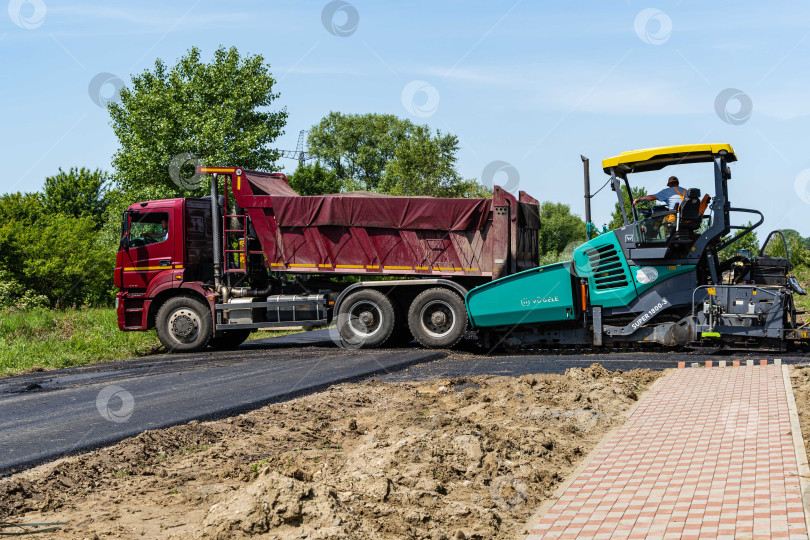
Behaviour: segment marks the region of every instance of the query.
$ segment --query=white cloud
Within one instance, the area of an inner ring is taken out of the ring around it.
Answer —
[[[761,42],[726,41],[717,43],[711,45],[711,49],[728,52],[733,52],[757,50],[757,48],[762,46]]]
[[[47,12],[51,18],[80,19],[85,22],[89,20],[100,20],[107,24],[114,22],[124,22],[132,26],[139,26],[157,29],[167,29],[174,25],[194,28],[203,26],[242,23],[249,23],[255,20],[250,13],[230,12],[214,13],[201,10],[195,13],[195,9],[183,16],[185,10],[178,10],[175,15],[168,15],[161,11],[156,10],[132,8],[128,9],[101,5],[74,5],[49,7]]]
[[[810,102],[807,98],[807,91],[796,88],[787,88],[765,93],[752,95],[754,105],[753,114],[758,115],[775,118],[779,120],[792,120],[810,115]]]
[[[603,65],[574,62],[515,65],[484,65],[460,67],[448,73],[446,68],[434,66],[414,66],[406,71],[435,83],[445,81],[500,95],[510,94],[509,102],[516,106],[535,111],[577,112],[612,115],[714,115],[714,101],[722,86],[718,84],[706,84],[687,63],[678,60],[664,69],[646,71],[637,67],[626,69],[621,65],[605,77],[608,68]],[[739,87],[748,92],[754,103],[754,113],[757,117],[788,120],[810,116],[810,102],[807,98],[806,85],[794,77],[793,82],[774,88],[760,89],[752,82],[746,84],[742,80]],[[806,80],[805,73],[795,75]]]
[[[540,89],[528,103],[539,110],[560,109],[599,114],[634,115],[677,115],[704,114],[711,111],[712,96],[705,96],[694,93],[683,83],[650,80],[639,82],[617,78],[604,82],[598,86],[590,82],[581,82],[548,86]]]
[[[631,74],[623,73],[620,67],[605,79],[606,69],[604,65],[594,65],[566,63],[561,65],[535,64],[520,66],[480,66],[455,69],[449,74],[441,68],[425,67],[414,71],[431,77],[433,81],[446,75],[448,79],[462,83],[479,85],[483,88],[490,87],[501,92],[506,89],[516,92],[516,102],[528,109],[547,111],[576,111],[601,114],[685,115],[711,113],[714,96],[710,88],[701,88],[697,93],[690,82],[694,77],[687,65],[681,66],[686,75],[673,72],[669,79],[654,78],[651,74],[635,72]]]
[[[323,66],[299,66],[290,69],[284,66],[274,66],[274,71],[279,74],[308,75],[318,76],[322,75],[327,76],[355,75],[362,75],[366,73],[360,70],[341,65]]]

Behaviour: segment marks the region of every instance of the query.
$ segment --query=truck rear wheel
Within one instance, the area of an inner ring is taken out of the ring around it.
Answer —
[[[389,347],[404,347],[409,345],[414,340],[407,323],[407,313],[406,309],[395,306],[396,312],[396,322],[394,330],[390,338],[386,341],[385,345]]]
[[[337,325],[342,340],[351,347],[360,348],[370,348],[382,346],[391,336],[395,327],[396,314],[392,302],[382,293],[373,289],[362,289],[347,296],[341,304],[337,316]]]
[[[428,348],[448,348],[453,346],[461,340],[467,325],[467,316],[466,309],[463,299],[457,294],[445,288],[432,288],[424,291],[417,296],[410,305],[408,316],[408,322],[411,333],[420,344]]]
[[[233,349],[239,346],[249,337],[251,330],[247,329],[242,329],[238,330],[231,330],[223,331],[221,335],[212,337],[208,344],[212,348],[216,350],[226,350]]]
[[[213,325],[211,313],[209,307],[196,299],[184,296],[180,296],[168,299],[160,308],[156,317],[156,329],[159,340],[170,352],[194,352],[202,350],[208,343],[213,332]]]

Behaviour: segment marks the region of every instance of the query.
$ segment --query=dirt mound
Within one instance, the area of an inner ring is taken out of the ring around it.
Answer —
[[[31,480],[15,477],[0,481],[0,518],[33,510],[49,511],[61,508],[65,502],[77,495],[83,495],[113,479],[124,478],[136,473],[143,476],[156,475],[154,466],[172,457],[205,449],[222,438],[222,432],[214,430],[211,426],[194,421],[186,425],[146,432],[108,448],[59,462],[51,466],[46,466],[47,472]]]
[[[332,387],[324,392],[221,421],[147,432],[112,447],[55,463],[0,481],[0,511],[5,516],[32,521],[66,521],[65,538],[81,538],[104,534],[151,537],[237,538],[257,535],[280,538],[507,538],[519,534],[532,511],[547,498],[607,430],[619,424],[641,391],[660,374],[643,369],[621,374],[596,365],[583,369],[571,369],[564,375],[456,378],[426,383],[365,383]]]
[[[331,538],[345,534],[346,528],[338,514],[339,503],[337,490],[323,485],[314,485],[265,469],[252,484],[221,504],[212,506],[202,524],[202,537],[220,540],[266,533],[272,530],[277,534],[283,529],[292,534],[301,534],[300,526],[306,519],[309,537]]]

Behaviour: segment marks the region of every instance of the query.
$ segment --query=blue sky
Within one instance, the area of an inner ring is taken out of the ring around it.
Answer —
[[[0,88],[0,154],[7,169],[0,180],[0,191],[34,191],[59,167],[82,166],[108,168],[117,144],[106,113],[89,95],[88,84],[98,73],[110,73],[124,80],[152,66],[157,57],[171,63],[196,44],[207,59],[218,45],[235,46],[243,53],[261,53],[271,65],[281,96],[276,103],[290,113],[286,131],[276,147],[294,150],[298,134],[333,109],[347,113],[392,113],[460,136],[459,172],[480,179],[485,166],[494,161],[509,163],[519,174],[519,187],[539,199],[564,202],[583,215],[581,153],[591,158],[594,189],[604,180],[599,164],[602,159],[633,148],[701,142],[731,142],[739,156],[730,186],[732,206],[758,208],[766,214],[764,229],[793,228],[810,237],[810,121],[810,2],[738,2],[721,9],[705,2],[676,1],[556,2],[509,1],[383,2],[352,0],[331,18],[333,35],[321,20],[329,2],[217,2],[206,0],[119,2],[58,2],[54,0],[11,0],[0,14],[0,50],[5,76]],[[705,165],[678,169],[683,185],[709,190],[712,171]],[[593,200],[594,222],[606,222],[615,198],[607,189]],[[637,178],[653,192],[663,185],[666,171]],[[737,96],[715,110],[717,96],[727,89],[738,89]],[[504,172],[495,177],[496,184],[508,181]],[[281,160],[287,173],[296,162]]]

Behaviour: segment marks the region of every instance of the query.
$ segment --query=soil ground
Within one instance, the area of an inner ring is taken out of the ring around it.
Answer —
[[[522,533],[533,510],[550,495],[607,432],[623,422],[629,408],[662,372],[641,369],[622,373],[594,365],[586,369],[573,368],[561,375],[481,376],[424,382],[385,383],[377,381],[335,386],[326,391],[220,421],[189,424],[147,432],[105,449],[61,460],[0,480],[0,521],[19,523],[65,522],[52,537],[63,538],[326,538],[512,538]],[[810,373],[802,381],[810,398]]]

